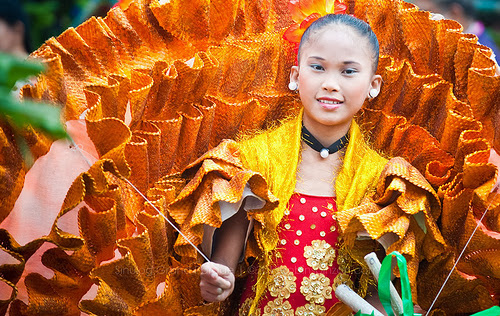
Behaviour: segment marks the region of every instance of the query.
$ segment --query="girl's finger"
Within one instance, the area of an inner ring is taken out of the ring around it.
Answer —
[[[202,265],[201,268],[201,275],[204,276],[205,276],[214,280],[218,278],[219,277],[218,274],[217,270],[213,269],[215,268],[209,265]]]
[[[214,272],[216,271],[211,271],[215,273],[216,274],[214,278],[212,274],[208,273],[202,273],[201,276],[201,280],[207,283],[216,287],[219,287],[223,289],[229,289],[233,286],[232,285],[231,281],[224,278]]]
[[[223,292],[223,293],[219,295],[215,295],[210,293],[203,293],[202,291],[202,295],[203,299],[204,299],[209,302],[222,301],[226,299],[228,295],[228,293]]]
[[[218,276],[217,275],[214,279],[210,276],[205,276],[207,277],[202,276],[200,282],[200,286],[202,282],[211,287],[221,287],[225,289],[226,288],[225,286],[221,286],[221,281],[223,285],[226,282],[221,278]]]
[[[221,295],[224,291],[225,290],[220,287],[209,284],[203,283],[200,284],[200,289],[205,292],[210,294],[214,296]]]
[[[220,277],[217,277],[215,280],[211,279],[206,279],[202,281],[206,282],[209,285],[214,287],[221,288],[224,290],[230,289],[232,287],[232,283],[231,282]]]
[[[215,285],[225,290],[228,289],[230,289],[232,287],[232,283],[230,281],[220,277],[218,277],[215,283]]]
[[[232,275],[233,274],[231,270],[227,266],[221,265],[218,265],[214,266],[214,268],[215,272],[216,271],[218,275],[224,278],[226,278]]]

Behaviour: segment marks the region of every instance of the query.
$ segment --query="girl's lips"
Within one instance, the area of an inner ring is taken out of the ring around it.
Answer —
[[[343,103],[344,102],[332,99],[316,99],[325,110],[334,110],[340,107]]]

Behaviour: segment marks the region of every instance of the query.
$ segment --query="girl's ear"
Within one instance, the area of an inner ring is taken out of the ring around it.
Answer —
[[[371,98],[369,99],[376,97],[379,93],[381,89],[382,81],[382,77],[379,75],[374,75],[372,78],[369,91],[368,94],[368,98]]]
[[[294,82],[298,85],[299,67],[297,66],[293,66],[291,67],[290,78],[290,83]]]

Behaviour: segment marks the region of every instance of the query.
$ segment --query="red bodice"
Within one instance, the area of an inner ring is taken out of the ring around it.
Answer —
[[[320,315],[324,313],[338,301],[332,287],[335,277],[340,273],[336,259],[337,255],[336,243],[338,238],[338,234],[335,217],[336,207],[334,198],[313,196],[296,193],[292,195],[283,219],[278,227],[280,241],[277,250],[277,259],[271,268],[271,281],[264,296],[259,303],[259,315],[312,315]],[[240,315],[245,315],[254,297],[252,286],[256,283],[257,269],[252,269],[249,275],[241,301]]]

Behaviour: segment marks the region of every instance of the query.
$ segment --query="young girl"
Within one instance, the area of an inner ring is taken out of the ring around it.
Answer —
[[[264,315],[318,315],[334,309],[343,308],[333,293],[337,284],[346,283],[365,292],[368,278],[365,274],[354,276],[361,271],[354,268],[365,249],[350,250],[348,245],[353,245],[356,236],[366,235],[381,242],[387,248],[398,237],[382,226],[389,223],[379,223],[380,227],[372,226],[378,220],[366,218],[351,226],[352,219],[366,211],[356,206],[371,193],[387,161],[365,145],[359,130],[353,118],[367,99],[375,98],[381,89],[382,77],[376,74],[379,51],[377,38],[368,24],[352,16],[343,14],[336,15],[330,14],[317,19],[303,34],[298,51],[298,65],[291,68],[289,89],[298,91],[303,108],[301,115],[276,129],[240,143],[239,148],[244,166],[263,175],[269,184],[271,193],[279,198],[280,205],[260,218],[252,213],[247,216],[244,202],[235,215],[224,222],[218,230],[210,261],[202,265],[200,287],[203,298],[209,302],[225,300],[234,290],[234,274],[244,248],[249,223],[259,224],[254,234],[261,251],[258,262],[258,268],[252,267],[254,272],[249,274],[241,301],[240,314]],[[393,196],[389,193],[379,205],[389,205]],[[387,213],[384,218],[390,221],[398,217]],[[405,165],[404,161],[398,160],[387,165]],[[340,239],[339,230],[344,234]],[[402,216],[409,221],[414,219]]]
[[[12,129],[0,122],[0,197],[0,246],[0,293],[5,294],[0,309],[8,314],[177,315],[220,315],[219,307],[241,300],[241,313],[258,314],[339,314],[333,288],[339,283],[348,283],[363,296],[371,279],[362,257],[377,248],[378,241],[396,240],[386,252],[397,250],[407,258],[414,299],[429,308],[450,270],[454,271],[435,306],[451,315],[478,312],[486,306],[498,305],[498,239],[498,202],[489,194],[496,169],[488,163],[488,150],[494,146],[500,152],[498,92],[500,81],[488,51],[469,35],[459,34],[460,25],[451,21],[432,21],[427,14],[400,0],[345,0],[348,12],[370,23],[381,44],[378,72],[384,79],[382,94],[366,102],[360,115],[349,121],[358,106],[371,95],[371,78],[377,59],[367,33],[344,21],[313,25],[303,39],[298,68],[293,71],[291,89],[296,82],[305,108],[298,116],[299,96],[286,91],[290,54],[279,33],[292,19],[305,27],[317,11],[323,15],[338,1],[324,0],[262,1],[167,1],[133,0],[124,11],[117,7],[104,18],[93,18],[47,42],[32,55],[47,61],[49,70],[36,84],[22,88],[23,98],[62,104],[65,121],[78,130],[75,146],[62,140],[52,143],[29,128],[22,134],[37,160],[29,171],[25,168]],[[197,253],[187,240],[198,246],[204,237],[203,248],[215,264],[204,265],[202,290],[207,301],[222,300],[230,293],[234,266],[244,270],[250,264],[244,296],[238,289],[222,303],[205,304],[201,296]],[[370,143],[394,156],[403,155],[422,172],[439,192],[443,208],[422,176],[402,159],[385,160],[365,144],[356,121],[370,132]],[[225,141],[206,154],[224,138],[263,126],[268,130],[241,142]],[[328,146],[348,132],[349,145],[326,152],[318,143]],[[451,269],[478,222],[482,223],[455,270]],[[157,211],[171,218],[187,237],[177,235]],[[90,168],[80,154],[82,148],[96,155]],[[274,129],[268,127],[291,112],[295,115]],[[210,245],[212,229],[218,227],[214,247]],[[490,204],[492,209],[481,222],[482,210]],[[357,55],[370,63],[369,72]],[[146,205],[139,192],[151,199]],[[439,221],[442,238],[433,221]],[[345,49],[347,39],[354,53]]]

